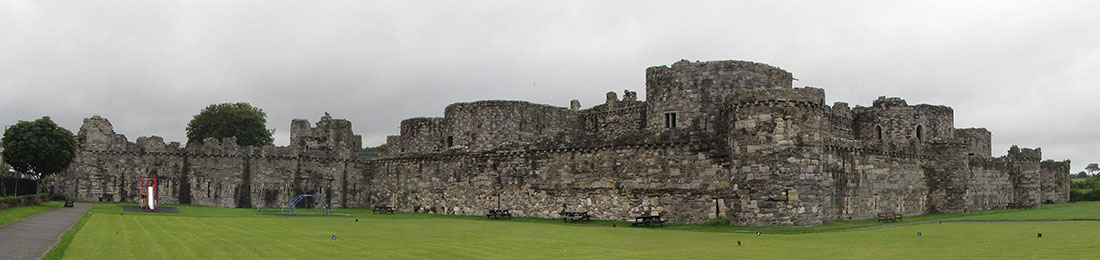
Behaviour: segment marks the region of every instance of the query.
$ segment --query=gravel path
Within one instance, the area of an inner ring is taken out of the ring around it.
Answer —
[[[44,212],[26,218],[0,227],[0,259],[40,259],[59,241],[61,236],[67,231],[93,206],[89,203],[75,203],[73,208],[60,207]]]

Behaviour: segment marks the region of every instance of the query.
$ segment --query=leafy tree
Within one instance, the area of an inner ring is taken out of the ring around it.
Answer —
[[[1084,171],[1079,172],[1076,176],[1076,178],[1084,178],[1088,177],[1087,173]]]
[[[37,120],[29,122],[21,121],[5,130],[2,141],[5,145],[2,155],[4,161],[15,170],[20,172],[39,175],[40,184],[43,176],[61,172],[67,168],[74,158],[76,153],[76,142],[72,132],[55,124],[49,117],[45,116]],[[37,189],[41,192],[41,183]]]
[[[237,103],[230,103],[214,104],[205,108],[190,121],[187,127],[188,144],[201,144],[205,138],[214,137],[214,138],[237,137],[237,145],[248,146],[260,146],[273,144],[273,129],[266,129],[266,114],[261,109],[242,102]]]
[[[1097,164],[1099,163],[1089,163],[1085,169],[1085,170],[1089,172],[1090,175],[1093,175],[1095,172],[1100,171],[1100,165]]]
[[[369,158],[375,158],[385,156],[387,153],[388,148],[387,144],[382,144],[376,147],[368,147],[362,150],[362,153],[364,157]]]

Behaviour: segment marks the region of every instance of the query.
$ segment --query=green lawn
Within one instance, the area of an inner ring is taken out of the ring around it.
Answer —
[[[0,226],[2,226],[39,213],[61,206],[64,203],[56,201],[43,202],[42,204],[18,207],[0,210]]]
[[[912,221],[933,220],[934,224],[916,224],[856,231],[823,232],[799,234],[774,234],[769,230],[806,232],[878,225],[872,221],[836,221],[817,227],[769,228],[761,237],[751,233],[698,231],[735,231],[749,228],[676,225],[665,228],[628,228],[618,222],[598,221],[584,225],[560,224],[560,220],[524,218],[491,221],[476,217],[411,214],[375,215],[366,210],[334,210],[355,217],[290,217],[257,215],[254,210],[188,206],[179,206],[181,214],[122,213],[117,204],[96,204],[86,217],[86,223],[74,235],[63,257],[67,259],[372,259],[380,258],[447,259],[513,258],[632,259],[717,259],[740,258],[803,259],[836,258],[909,259],[1000,259],[1013,258],[1090,259],[1100,255],[1100,222],[1087,221],[1065,222],[996,222],[990,223],[950,222],[956,220],[1043,220],[1100,219],[1100,202],[1049,205],[1036,209],[987,211],[965,214],[916,216]],[[1041,231],[1044,238],[1035,237]]]

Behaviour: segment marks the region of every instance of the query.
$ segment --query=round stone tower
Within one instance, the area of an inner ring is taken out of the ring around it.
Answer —
[[[758,89],[790,89],[792,85],[792,74],[782,69],[765,64],[746,61],[719,61],[693,62],[682,60],[670,66],[649,67],[646,71],[646,93],[649,112],[647,127],[655,130],[680,129],[702,126],[706,124],[705,113],[713,106],[719,105],[729,96],[738,91]]]

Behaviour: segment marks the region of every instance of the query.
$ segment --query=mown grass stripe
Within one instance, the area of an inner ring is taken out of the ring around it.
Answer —
[[[67,250],[72,243],[75,237],[85,225],[91,213],[90,209],[67,231],[62,236],[58,243],[53,246],[43,257],[42,259],[51,260],[61,259],[64,257]]]
[[[129,225],[127,229],[142,228],[154,237],[149,243],[157,243],[167,259],[454,259],[561,259],[688,258],[697,259],[760,258],[800,259],[861,258],[881,259],[930,258],[1027,258],[1070,259],[1091,258],[1100,248],[1094,241],[1100,240],[1100,231],[1100,222],[955,223],[950,222],[889,227],[867,230],[784,235],[765,232],[760,238],[750,233],[710,232],[687,232],[692,231],[729,231],[709,228],[635,228],[597,224],[565,225],[538,220],[492,221],[475,218],[410,214],[380,215],[357,215],[359,222],[351,218],[263,216],[237,209],[223,209],[181,206],[181,214],[126,214],[126,218],[140,218],[142,225]],[[91,218],[70,250],[72,258],[111,259],[148,258],[117,251],[125,244],[84,239],[104,236],[93,233],[114,232],[118,213],[114,213],[110,218]],[[1073,218],[1100,215],[1100,203],[1077,203],[1036,209],[966,214],[960,216],[1010,219],[1019,218]],[[116,210],[97,205],[96,211],[105,212]],[[328,238],[333,232],[340,237],[336,242]],[[1044,232],[1042,240],[1035,237],[1035,232]],[[918,231],[923,232],[923,238],[915,237]],[[736,246],[738,239],[745,245]]]

